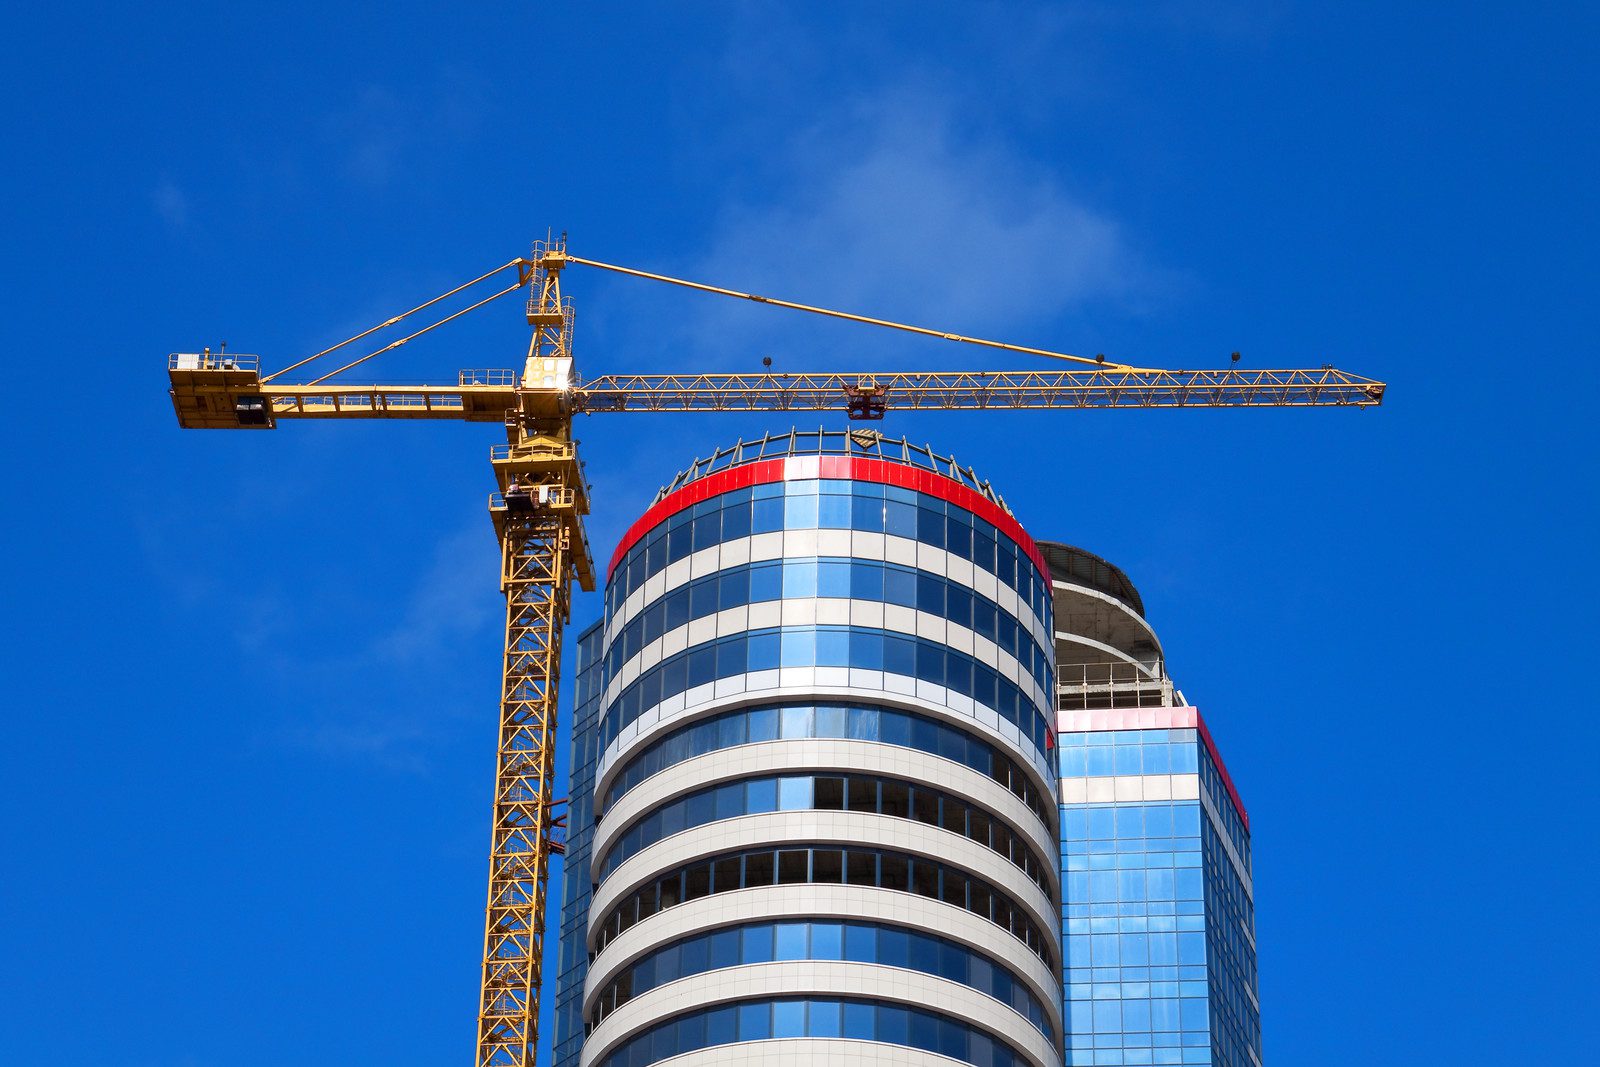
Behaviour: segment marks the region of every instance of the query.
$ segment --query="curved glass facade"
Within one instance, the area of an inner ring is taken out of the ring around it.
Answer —
[[[846,811],[914,820],[962,836],[1005,857],[1049,896],[1054,892],[1045,862],[1028,844],[990,811],[939,790],[897,779],[854,774],[850,775],[784,775],[747,778],[704,788],[659,806],[635,820],[603,855],[599,868],[600,881],[634,855],[662,839],[710,823],[742,816],[785,811]]]
[[[602,1067],[645,1067],[670,1057],[724,1044],[791,1038],[833,1038],[894,1044],[927,1051],[980,1067],[1021,1067],[1029,1062],[1000,1039],[961,1020],[923,1009],[861,999],[787,997],[768,1000],[745,1000],[680,1015],[659,1024],[624,1043],[602,1061]]]
[[[1053,949],[1026,909],[1005,893],[967,871],[934,860],[887,850],[818,847],[814,848],[764,848],[724,854],[665,871],[619,901],[595,928],[594,938],[597,952],[637,923],[673,906],[713,894],[776,885],[810,884],[841,884],[911,893],[953,905],[989,921],[1014,936],[1049,965]]]
[[[716,929],[680,940],[644,955],[609,982],[596,1001],[591,1022],[598,1023],[626,1001],[670,982],[724,968],[796,960],[838,961],[891,966],[945,978],[973,988],[1008,1005],[1049,1039],[1057,1037],[1047,1021],[1043,1005],[1008,968],[963,945],[934,934],[881,923],[840,921],[766,921]]]
[[[758,534],[819,529],[832,529],[884,534],[946,550],[996,576],[1042,620],[1049,610],[1050,584],[1021,546],[991,523],[958,504],[907,488],[855,480],[811,478],[781,481],[728,490],[678,511],[630,548],[614,568],[607,592],[607,615],[615,615],[629,596],[651,577],[697,551]]]
[[[603,814],[636,785],[659,772],[694,757],[747,744],[795,739],[832,739],[877,742],[939,756],[987,775],[1021,799],[1039,818],[1053,838],[1056,832],[1057,806],[1053,797],[1046,797],[1015,761],[976,736],[927,716],[873,705],[796,703],[763,705],[738,709],[699,720],[662,736],[631,755],[626,765],[615,773],[597,810]]]
[[[1037,620],[1024,621],[999,604],[948,578],[905,565],[881,561],[826,557],[772,559],[734,566],[679,586],[633,615],[612,637],[607,667],[614,676],[647,646],[681,626],[724,610],[786,599],[835,599],[900,606],[924,612],[973,631],[1017,660],[1029,676],[1043,686],[1050,667],[1051,646],[1036,633]]]
[[[620,691],[601,720],[602,745],[614,740],[628,726],[665,701],[692,689],[737,676],[793,667],[840,667],[895,675],[947,688],[994,712],[1019,731],[1042,753],[1049,747],[1050,717],[1040,709],[1037,697],[973,655],[947,646],[941,641],[861,626],[811,625],[750,630],[721,637],[670,655]],[[1053,675],[1046,664],[1040,668],[1046,683]]]
[[[593,1029],[583,1054],[591,1063],[635,1067],[721,1044],[789,1038],[846,1038],[926,1049],[977,1065],[1050,1064],[1037,1049],[1061,1043],[1061,1002],[1024,987],[1017,964],[1060,974],[1058,864],[1035,844],[1041,826],[1055,837],[1053,594],[1040,551],[984,483],[930,452],[901,447],[902,462],[860,433],[812,436],[842,450],[840,455],[774,454],[769,440],[743,461],[742,446],[679,479],[629,531],[613,559],[591,688],[600,695],[574,747],[582,751],[586,825],[573,825],[568,860],[580,857],[595,883],[571,899],[611,901],[587,913],[587,963],[574,958],[563,987],[583,990],[562,1000],[557,1045],[567,1055],[577,1028]],[[954,1004],[978,995],[1019,1016],[1012,1043],[969,1022],[906,1006],[896,970],[926,989],[949,983]],[[730,1002],[680,1015],[684,1001],[642,995],[672,981],[690,990],[699,975],[756,962]],[[840,962],[872,963],[885,974],[883,996],[794,997]],[[792,885],[828,885],[833,914],[795,914],[793,895],[771,896]],[[992,940],[954,941],[936,932],[943,912],[962,929],[992,931]],[[626,797],[626,811],[596,839],[595,821]],[[888,817],[832,820],[820,839],[819,810]],[[738,890],[739,917],[703,902]],[[828,746],[761,748],[761,742],[826,738]],[[669,770],[696,758],[697,788]],[[600,989],[580,981],[590,966],[612,974]],[[675,920],[660,918],[690,900],[703,903]],[[782,919],[755,917],[781,899]],[[704,916],[702,928],[684,930],[684,915]],[[607,963],[611,951],[629,953],[620,970]]]

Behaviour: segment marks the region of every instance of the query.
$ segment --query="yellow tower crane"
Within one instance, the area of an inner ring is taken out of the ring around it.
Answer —
[[[169,357],[170,395],[181,427],[267,430],[288,419],[440,419],[504,423],[508,444],[491,448],[497,491],[488,505],[501,548],[500,584],[507,606],[476,1060],[479,1067],[532,1067],[536,1050],[549,856],[558,851],[554,764],[561,642],[574,580],[585,592],[594,589],[594,566],[582,523],[591,501],[572,434],[575,415],[636,412],[844,410],[852,420],[880,420],[890,407],[915,410],[1334,406],[1365,407],[1381,404],[1385,383],[1327,367],[1313,370],[1169,370],[1145,368],[991,341],[765,297],[581,258],[567,253],[565,237],[534,244],[533,251],[372,328],[272,374],[261,376],[258,357],[208,350]],[[811,313],[1077,365],[1071,369],[972,372],[610,375],[581,381],[571,365],[573,306],[560,293],[561,272],[571,263]],[[522,371],[462,371],[456,386],[351,384],[331,379],[523,287],[532,337]],[[303,384],[280,383],[278,379],[495,278],[507,280],[513,270],[517,279],[499,290]]]

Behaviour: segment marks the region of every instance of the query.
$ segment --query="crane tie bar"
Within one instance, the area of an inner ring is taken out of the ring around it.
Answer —
[[[551,257],[564,261],[697,290],[859,323],[884,327],[931,337],[1019,353],[1053,358],[1086,364],[1100,369],[1116,371],[1136,371],[1145,369],[1099,359],[1016,345],[838,311],[686,280],[561,253]]]

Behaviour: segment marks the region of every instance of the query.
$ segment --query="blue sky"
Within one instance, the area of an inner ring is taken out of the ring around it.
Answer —
[[[529,4],[445,11],[415,4],[291,4],[43,6],[13,13],[3,47],[6,334],[19,392],[8,420],[7,689],[0,911],[0,1046],[8,1063],[114,1061],[134,1067],[346,1062],[435,1063],[468,1056],[475,1008],[500,620],[486,498],[492,426],[290,425],[270,434],[180,433],[165,396],[164,355],[222,341],[278,367],[518,254],[551,227],[579,254],[929,325],[1158,366],[1335,364],[1392,383],[1382,410],[893,415],[883,428],[950,452],[992,478],[1034,534],[1083,545],[1121,564],[1140,587],[1180,685],[1207,716],[1253,816],[1266,1055],[1277,1064],[1573,1062],[1592,1057],[1594,844],[1593,596],[1596,17],[1585,6],[1309,4],[637,4],[591,16]],[[573,270],[580,372],[755,369],[996,368],[1012,360]],[[599,505],[590,527],[599,557],[681,465],[727,441],[790,424],[762,416],[605,418],[579,426]],[[457,367],[513,366],[527,335],[512,305],[381,361],[372,377],[452,381]]]

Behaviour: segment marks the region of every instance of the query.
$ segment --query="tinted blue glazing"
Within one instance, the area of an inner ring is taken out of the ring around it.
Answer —
[[[892,604],[928,613],[970,629],[1012,656],[1036,679],[1041,679],[1053,654],[1051,647],[1034,636],[1027,623],[963,585],[912,567],[878,561],[827,557],[788,557],[728,567],[680,586],[651,602],[613,636],[607,658],[608,673],[615,677],[625,663],[658,638],[689,622],[732,608],[777,600],[829,598]]]
[[[1244,828],[1226,795],[1210,807],[1233,814],[1232,827],[1220,829],[1201,801],[1129,802],[1063,805],[1061,812],[1062,911],[1065,954],[1066,1063],[1070,1066],[1113,1063],[1127,1067],[1168,1064],[1250,1065],[1249,1047],[1259,1056],[1259,1019],[1254,1000],[1254,944],[1245,927],[1254,928],[1248,892],[1218,835]],[[1194,729],[1158,729],[1062,734],[1057,761],[1064,779],[1124,775],[1203,775],[1210,759]],[[1248,857],[1248,839],[1237,854]]]
[[[657,987],[679,979],[729,967],[789,960],[842,961],[882,965],[917,971],[963,984],[998,1000],[1019,1013],[1049,1039],[1055,1040],[1043,1007],[1013,971],[962,945],[937,935],[887,924],[867,922],[788,921],[751,923],[719,929],[680,940],[646,954],[617,976],[598,996],[591,1022],[596,1025],[618,1006]]]
[[[1211,808],[1221,819],[1203,819],[1202,832],[1206,893],[1206,928],[1214,1063],[1221,1065],[1250,1065],[1252,1051],[1258,1063],[1261,1046],[1253,899],[1245,880],[1251,877],[1248,834],[1231,803],[1211,804]],[[1225,792],[1208,752],[1201,748],[1202,782],[1209,775],[1217,792]]]
[[[649,577],[698,550],[727,541],[780,530],[842,529],[881,533],[916,540],[969,560],[1013,589],[1040,620],[1049,618],[1049,585],[1030,558],[1009,536],[957,505],[907,489],[874,483],[832,479],[771,483],[732,491],[701,502],[670,517],[628,550],[613,572],[608,589],[608,614],[615,614],[629,595]]]
[[[939,1054],[979,1067],[1023,1067],[1028,1061],[999,1038],[954,1018],[930,1011],[867,1000],[815,998],[782,998],[739,1002],[688,1013],[666,1021],[625,1042],[602,1061],[602,1067],[644,1067],[670,1057],[720,1044],[786,1038],[838,1038],[896,1044]]]
[[[919,714],[864,704],[800,704],[788,702],[744,708],[705,718],[671,732],[632,754],[606,791],[602,813],[635,786],[662,770],[694,757],[737,746],[770,741],[818,738],[877,742],[917,750],[957,762],[988,776],[1011,791],[1037,814],[1051,834],[1055,834],[1056,810],[1040,793],[1034,782],[1015,762],[988,743],[953,726]]]
[[[859,812],[915,820],[959,834],[1009,859],[1049,897],[1054,891],[1043,861],[1025,841],[985,810],[939,790],[902,780],[859,775],[831,776],[809,774],[745,778],[702,789],[659,806],[637,818],[610,846],[598,868],[600,883],[629,858],[663,838],[713,822],[748,815],[784,811],[829,810]]]
[[[555,1067],[576,1067],[579,1061],[585,1029],[582,1000],[589,959],[586,947],[591,881],[585,876],[566,876],[566,871],[585,872],[589,866],[593,821],[590,803],[599,753],[595,728],[604,683],[600,663],[602,628],[598,622],[580,634],[577,644],[568,818],[569,833],[563,867],[556,991],[553,1054]]]
[[[1041,752],[1046,749],[1050,723],[1031,695],[972,656],[935,641],[877,629],[841,626],[796,626],[746,631],[696,645],[666,658],[620,692],[607,709],[601,723],[602,745],[607,744],[645,711],[689,689],[725,678],[782,667],[850,667],[899,675],[944,686],[992,710],[1017,729]],[[1037,681],[1042,691],[1049,691],[1052,670],[1046,662]]]

